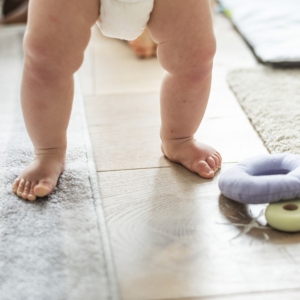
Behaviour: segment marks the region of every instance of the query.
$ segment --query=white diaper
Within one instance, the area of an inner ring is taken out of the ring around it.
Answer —
[[[153,8],[154,0],[100,0],[101,5],[100,8],[100,16],[97,22],[97,24],[100,28],[102,32],[105,36],[127,40],[133,40],[137,38],[143,31],[149,19],[151,12]]]

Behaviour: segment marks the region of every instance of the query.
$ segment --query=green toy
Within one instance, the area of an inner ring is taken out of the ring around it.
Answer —
[[[297,200],[279,202],[270,204],[266,209],[265,216],[269,225],[274,228],[282,231],[289,232],[295,232],[300,231],[300,199]]]

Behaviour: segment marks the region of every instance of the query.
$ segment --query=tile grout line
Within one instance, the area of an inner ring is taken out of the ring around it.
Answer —
[[[144,170],[158,169],[173,168],[173,166],[162,166],[160,167],[153,167],[137,168],[133,168],[129,169],[131,168],[126,169],[104,170],[97,170],[97,173],[103,173],[112,172],[127,171]],[[222,165],[232,164],[236,164],[238,162],[226,162],[222,163]],[[179,166],[181,166],[180,163]]]
[[[272,293],[277,292],[281,293],[282,292],[296,292],[300,291],[300,289],[298,288],[288,288],[284,289],[264,291],[257,291],[242,293],[225,294],[217,295],[200,296],[180,298],[168,298],[152,299],[149,300],[207,300],[211,299],[211,300],[215,299],[217,300],[222,298],[223,299],[229,299],[233,296],[243,296],[256,295],[260,295],[265,296]]]

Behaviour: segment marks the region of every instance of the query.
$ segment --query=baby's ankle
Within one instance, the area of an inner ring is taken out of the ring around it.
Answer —
[[[179,138],[165,138],[162,136],[161,135],[162,147],[163,152],[166,156],[170,156],[173,154],[171,153],[177,152],[178,149],[183,145],[190,141],[194,140],[194,136],[190,136]]]
[[[35,148],[34,150],[35,156],[53,156],[58,157],[65,158],[67,147],[68,146],[60,146],[62,147],[44,148]]]

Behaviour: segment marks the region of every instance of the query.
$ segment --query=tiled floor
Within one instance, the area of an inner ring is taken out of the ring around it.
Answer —
[[[288,299],[297,299],[299,285],[299,248],[297,244],[300,236],[281,233],[270,230],[254,229],[233,240],[243,229],[233,223],[248,224],[261,210],[261,206],[247,207],[233,202],[220,195],[218,187],[218,176],[212,180],[205,180],[181,167],[166,160],[160,152],[159,127],[159,87],[163,72],[156,59],[144,60],[137,59],[124,41],[109,39],[102,36],[98,29],[94,28],[91,42],[87,50],[84,64],[79,73],[85,98],[89,126],[95,153],[101,193],[107,219],[122,298],[126,300],[163,299],[278,299],[284,297]],[[218,47],[214,65],[212,91],[206,115],[197,134],[197,138],[216,147],[224,156],[222,172],[244,157],[268,152],[227,86],[226,75],[231,69],[242,67],[255,67],[257,62],[248,48],[227,19],[217,14],[214,21]]]

